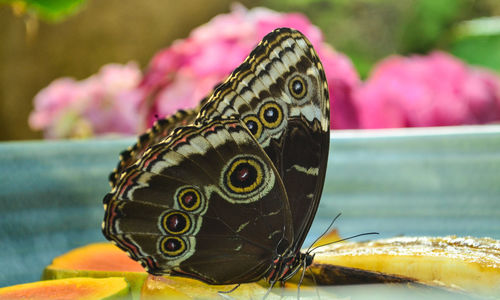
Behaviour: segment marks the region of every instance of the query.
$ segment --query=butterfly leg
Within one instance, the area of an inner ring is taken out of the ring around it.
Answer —
[[[236,286],[227,291],[218,291],[219,294],[227,294],[231,293],[237,289],[241,284],[236,284],[238,285],[234,285]]]
[[[310,272],[312,280],[313,280],[313,282],[317,296],[318,300],[322,300],[321,299],[320,295],[319,290],[316,279],[315,280],[314,272],[310,269],[307,270]]]
[[[274,287],[274,286],[276,282],[277,281],[272,281],[271,284],[266,293],[262,299],[265,300],[268,296]]]

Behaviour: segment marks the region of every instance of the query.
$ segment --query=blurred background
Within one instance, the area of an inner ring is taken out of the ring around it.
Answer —
[[[324,65],[332,102],[331,117],[333,129],[354,129],[412,127],[433,127],[429,129],[383,131],[370,130],[348,131],[335,130],[323,196],[309,239],[322,232],[338,212],[344,213],[337,225],[342,237],[377,230],[381,237],[430,235],[437,236],[452,235],[500,238],[500,154],[500,126],[445,127],[438,130],[435,126],[500,123],[500,0],[242,0],[237,4],[229,0],[206,1],[122,0],[0,0],[0,141],[18,140],[84,138],[137,135],[155,120],[180,108],[192,107],[245,58],[261,38],[275,27],[296,27],[309,38]],[[115,140],[105,139],[74,141],[0,143],[0,239],[3,253],[0,260],[0,281],[0,286],[38,280],[43,269],[55,257],[73,248],[104,239],[99,228],[103,214],[101,198],[109,191],[107,176],[116,163],[119,152],[132,143],[133,137]]]
[[[194,0],[177,2],[156,0],[142,1],[125,0],[19,1],[0,0],[0,140],[19,140],[44,138],[42,130],[33,130],[28,124],[29,117],[34,108],[34,96],[58,77],[71,77],[78,81],[97,73],[102,66],[111,63],[126,64],[133,60],[141,71],[146,72],[154,55],[177,40],[186,38],[194,28],[206,23],[219,14],[229,14],[233,2],[224,0],[212,1],[207,6],[206,1]],[[303,15],[323,32],[324,40],[338,52],[348,57],[360,81],[367,80],[376,64],[390,55],[428,54],[435,50],[442,50],[455,56],[468,65],[481,66],[496,74],[500,71],[500,22],[496,16],[500,16],[500,2],[496,0],[379,0],[271,0],[251,1],[241,0],[241,4],[249,9],[259,6],[283,13],[297,12]]]

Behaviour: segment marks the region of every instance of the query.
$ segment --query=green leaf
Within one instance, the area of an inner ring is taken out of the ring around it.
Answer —
[[[409,15],[407,21],[403,24],[402,33],[400,44],[398,49],[400,53],[415,53],[413,52],[425,53],[439,45],[442,39],[446,34],[449,27],[459,19],[460,19],[466,8],[469,2],[466,0],[443,0],[439,1],[431,0],[414,1],[413,9]]]
[[[43,20],[53,22],[60,21],[73,14],[80,10],[83,6],[83,4],[87,1],[83,0],[0,0],[0,4],[1,3],[9,4],[14,6],[21,7],[24,11],[28,12],[33,13]]]
[[[464,60],[470,64],[478,65],[496,70],[496,71],[500,73],[500,17],[494,17],[490,18],[483,18],[464,22],[457,26],[454,31],[454,41],[452,42],[450,52],[454,55]]]

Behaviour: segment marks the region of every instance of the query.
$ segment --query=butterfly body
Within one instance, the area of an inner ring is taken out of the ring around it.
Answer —
[[[324,71],[312,47],[303,35],[291,29],[283,28],[268,34],[243,63],[208,98],[191,125],[164,126],[160,136],[150,133],[146,142],[132,147],[126,161],[120,163],[112,178],[112,191],[104,198],[105,212],[103,227],[104,235],[142,264],[150,274],[159,275],[171,274],[196,278],[211,284],[223,284],[252,282],[265,278],[270,282],[285,281],[300,269],[311,264],[312,255],[299,252],[319,204],[325,175],[329,141],[329,101]]]

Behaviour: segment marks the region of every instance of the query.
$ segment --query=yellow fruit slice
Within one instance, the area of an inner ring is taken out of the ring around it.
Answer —
[[[79,277],[91,277],[95,278],[118,277],[124,277],[130,285],[134,298],[139,299],[140,290],[144,282],[148,275],[144,270],[140,264],[128,257],[126,253],[111,243],[96,243],[74,249],[54,259],[51,265],[47,266],[43,272],[42,279],[57,279]]]
[[[438,283],[447,287],[462,289],[469,292],[490,295],[500,296],[500,241],[489,238],[480,238],[447,236],[449,237],[400,237],[360,243],[348,242],[330,245],[317,249],[314,264],[325,264],[336,265],[409,277],[426,284],[434,284]]]
[[[268,289],[256,283],[252,283],[242,284],[233,291],[230,291],[237,285],[209,285],[197,280],[182,277],[172,276],[149,276],[144,285],[141,294],[141,300],[163,299],[167,298],[180,299],[222,299],[221,294],[226,295],[232,299],[262,299]],[[272,296],[267,299],[273,299]],[[230,293],[224,294],[229,291]]]
[[[338,233],[338,231],[337,229],[333,229],[324,235],[311,246],[311,249],[317,247],[323,246],[329,244],[337,242],[341,240],[341,238]]]
[[[267,293],[266,300],[275,300],[296,299],[300,293],[300,299],[318,299],[318,293],[321,295],[319,299],[336,299],[331,291],[327,291],[320,288],[308,286],[304,284],[300,287],[300,292],[297,284],[288,282],[283,286],[278,282],[269,294],[269,284],[263,280],[253,283],[248,283],[237,286],[236,284],[228,285],[209,285],[197,280],[183,277],[173,276],[150,276],[146,281],[141,292],[141,300],[174,299],[241,299],[263,299]]]
[[[129,299],[129,286],[124,278],[105,278],[101,279],[91,278],[70,278],[66,279],[41,281],[30,283],[11,286],[10,287],[0,288],[0,299],[11,299],[50,300],[57,299],[61,300],[70,299],[93,300],[102,299]]]

